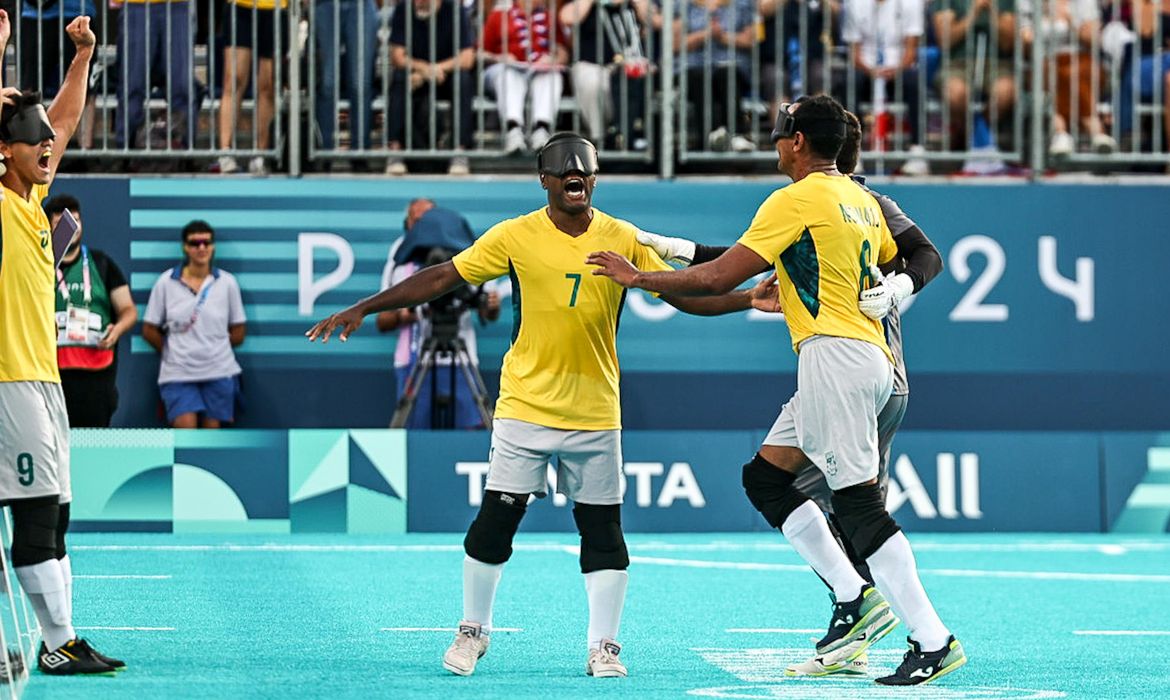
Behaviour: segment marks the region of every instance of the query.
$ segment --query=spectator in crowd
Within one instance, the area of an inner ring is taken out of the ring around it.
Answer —
[[[1016,87],[1013,61],[1017,29],[1014,8],[1017,0],[940,0],[933,18],[935,32],[943,58],[938,78],[946,100],[952,147],[963,151],[967,146],[967,108],[972,101],[985,101],[991,113],[983,115],[992,130],[1009,122],[1015,106]]]
[[[239,285],[231,274],[214,266],[215,233],[206,221],[195,220],[182,229],[183,263],[163,273],[156,282],[150,294],[142,330],[144,339],[162,354],[158,381],[168,423],[175,428],[220,428],[223,423],[234,423],[241,369],[232,350],[244,341],[246,320]]]
[[[349,103],[349,124],[351,148],[361,150],[368,149],[372,122],[373,79],[375,57],[378,49],[377,38],[378,19],[373,0],[316,0],[312,26],[319,57],[319,82],[315,102],[316,119],[323,149],[330,150],[336,148],[336,134],[341,93],[341,53],[345,55],[345,95]]]
[[[118,90],[118,105],[115,112],[115,143],[118,148],[130,147],[143,148],[148,140],[146,133],[140,131],[148,118],[143,105],[154,84],[162,83],[170,111],[168,142],[182,149],[193,143],[195,123],[194,103],[191,96],[192,74],[192,42],[190,4],[187,0],[110,0],[111,6],[120,6],[117,80]]]
[[[750,73],[750,48],[758,41],[755,0],[700,0],[687,5],[686,16],[674,20],[674,34],[681,58],[685,47],[685,65],[680,64],[685,72],[687,100],[698,108],[694,120],[705,130],[708,114],[710,129],[707,135],[707,149],[714,150],[752,151],[756,145],[739,131],[740,103],[747,89],[747,80]]]
[[[1123,52],[1125,56],[1120,84],[1121,129],[1128,131],[1133,128],[1135,97],[1133,93],[1136,86],[1138,102],[1149,104],[1153,101],[1159,87],[1163,101],[1161,121],[1163,129],[1162,149],[1170,149],[1170,0],[1114,0],[1108,7],[1108,17],[1123,29],[1133,43]],[[1140,133],[1141,124],[1135,139],[1139,142],[1150,135]]]
[[[873,112],[878,113],[876,93],[880,93],[883,100],[893,100],[903,104],[905,119],[910,131],[910,152],[917,155],[903,164],[902,173],[908,175],[929,175],[929,166],[921,155],[924,151],[922,144],[919,81],[917,65],[919,43],[924,34],[925,12],[922,0],[845,0],[845,14],[842,38],[849,45],[855,80],[855,102],[849,108],[862,116],[861,103],[873,103]],[[895,118],[895,129],[904,122]]]
[[[568,61],[567,36],[546,0],[513,0],[512,4],[494,8],[485,21],[481,46],[486,61],[492,62],[483,75],[486,85],[498,104],[500,119],[505,130],[504,151],[509,154],[520,152],[525,148],[525,105],[531,92],[531,129],[527,145],[536,152],[549,140],[554,125],[563,91],[563,71]]]
[[[836,0],[760,0],[759,9],[763,23],[763,37],[760,47],[760,88],[762,96],[770,105],[769,115],[777,115],[781,103],[790,102],[803,95],[837,92],[837,87],[827,76],[825,56],[835,43],[841,23],[841,4]]]
[[[1093,53],[1100,43],[1100,6],[1096,0],[1021,0],[1020,10],[1026,23],[1020,30],[1029,43],[1037,26],[1042,34],[1047,52],[1055,56],[1055,81],[1051,73],[1051,63],[1045,63],[1048,85],[1054,100],[1054,110],[1049,155],[1055,158],[1067,157],[1078,148],[1070,131],[1074,110],[1080,127],[1088,136],[1091,147],[1098,153],[1110,153],[1116,149],[1116,142],[1104,129],[1096,108],[1096,97],[1101,86],[1100,64]]]
[[[275,107],[275,60],[282,58],[277,52],[283,52],[288,47],[287,16],[285,12],[289,0],[280,0],[279,18],[275,0],[228,0],[222,28],[225,44],[223,60],[223,90],[218,118],[219,149],[226,150],[237,146],[236,128],[240,102],[250,83],[255,60],[256,84],[253,88],[255,96],[253,127],[255,138],[253,145],[257,151],[271,148],[271,130]],[[216,170],[224,174],[237,172],[240,166],[234,157],[225,154],[217,159]],[[254,175],[267,175],[268,167],[262,155],[256,155],[248,162],[248,171]]]
[[[650,65],[642,39],[645,28],[660,24],[661,19],[648,0],[568,0],[559,11],[560,22],[570,32],[572,43],[570,69],[574,90],[589,139],[597,145],[615,145],[620,137],[629,138],[620,147],[641,150],[645,149],[645,107]],[[621,113],[620,121],[614,122],[615,102]]]
[[[436,208],[434,201],[424,198],[412,200],[407,208],[404,223],[405,235],[392,243],[382,277],[382,290],[395,285],[420,270],[426,253],[440,241],[446,241],[440,246],[453,250],[461,250],[474,244],[475,236],[466,220],[454,212]],[[434,405],[446,403],[453,406],[451,428],[485,428],[463,373],[451,364],[450,357],[436,357],[436,366],[419,391],[417,400],[406,428],[431,429],[445,427],[432,422]],[[421,343],[430,333],[425,306],[412,309],[400,309],[378,313],[376,321],[379,332],[399,332],[394,361],[398,397],[401,401],[407,380],[417,361]],[[500,299],[493,282],[483,285],[475,313],[481,323],[496,321],[500,312]],[[468,311],[460,316],[458,334],[466,346],[472,362],[478,362],[476,336],[472,313]],[[452,371],[455,379],[455,396],[447,396],[452,385]]]
[[[94,0],[58,0],[54,2],[42,2],[38,0],[24,0],[18,30],[18,79],[15,85],[23,90],[39,90],[47,102],[55,97],[76,52],[75,45],[65,32],[65,27],[77,16],[96,17]],[[96,96],[91,89],[88,96],[77,136],[82,148],[91,148],[93,144],[95,102]]]
[[[75,240],[66,251],[57,272],[56,315],[58,333],[58,363],[70,427],[108,427],[118,404],[116,381],[116,352],[118,340],[133,328],[138,316],[126,278],[118,265],[103,252],[81,243],[83,231],[79,228]],[[81,225],[81,208],[77,198],[67,194],[58,194],[42,204],[53,230],[67,210]]]
[[[387,118],[389,148],[393,151],[401,150],[406,139],[406,113],[410,108],[413,148],[429,148],[431,135],[437,143],[442,135],[429,133],[434,105],[432,91],[435,100],[449,100],[453,107],[450,134],[456,150],[471,150],[473,129],[472,104],[474,93],[471,71],[475,63],[474,38],[467,11],[455,0],[414,0],[400,4],[391,19],[389,43],[394,70]],[[449,163],[448,174],[467,175],[470,169],[466,156],[455,156]],[[403,175],[408,171],[401,157],[392,156],[387,161],[386,174]]]

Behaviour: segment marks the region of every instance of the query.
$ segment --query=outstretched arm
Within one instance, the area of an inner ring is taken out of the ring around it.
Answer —
[[[320,336],[326,343],[335,330],[340,328],[339,337],[343,342],[362,325],[364,317],[372,313],[401,308],[411,308],[430,301],[462,285],[465,281],[451,261],[428,267],[389,288],[369,297],[364,298],[348,308],[317,323],[305,335],[313,342]]]
[[[640,271],[621,255],[610,251],[591,253],[585,263],[600,266],[593,274],[609,277],[624,287],[633,287],[672,296],[717,296],[727,294],[765,267],[768,263],[753,251],[742,244],[736,244],[717,259],[708,263],[692,266],[682,270],[646,272]]]
[[[735,291],[718,297],[691,297],[663,296],[663,300],[680,310],[695,315],[712,316],[743,311],[753,308],[764,312],[777,313],[781,311],[779,300],[779,291],[777,283],[777,277],[774,273],[759,282],[750,290]]]
[[[81,16],[75,18],[66,28],[66,32],[75,45],[76,53],[57,95],[47,110],[47,115],[56,135],[53,143],[52,154],[49,164],[51,176],[55,175],[68,144],[77,127],[84,109],[88,89],[89,71],[96,38],[90,27],[90,17]]]

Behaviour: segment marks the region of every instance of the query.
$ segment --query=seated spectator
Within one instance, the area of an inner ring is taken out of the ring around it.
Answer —
[[[284,58],[276,55],[277,45],[282,52],[288,48],[288,15],[285,11],[289,0],[280,0],[281,14],[277,17],[276,0],[228,0],[222,28],[225,47],[223,57],[223,89],[218,117],[218,145],[221,150],[239,148],[236,131],[241,99],[248,89],[253,72],[253,61],[256,60],[255,110],[252,127],[254,135],[253,149],[261,151],[271,149],[271,130],[275,107],[275,60]],[[225,154],[217,159],[214,169],[223,174],[238,172],[240,166],[234,157]],[[268,167],[262,154],[249,159],[248,170],[253,175],[267,175]]]
[[[750,49],[757,40],[757,27],[754,0],[706,0],[688,4],[686,17],[674,19],[674,34],[681,55],[685,46],[685,66],[678,62],[685,72],[687,100],[697,108],[696,118],[690,121],[707,131],[706,148],[714,150],[752,151],[756,145],[741,133],[740,103],[746,92],[750,65]]]
[[[472,104],[474,93],[470,72],[474,66],[473,34],[467,11],[454,0],[415,0],[401,4],[394,13],[390,28],[391,61],[394,67],[387,121],[389,148],[394,151],[401,150],[404,145],[408,107],[411,114],[411,149],[431,149],[431,137],[437,144],[443,134],[430,134],[431,116],[437,110],[431,96],[436,100],[449,100],[453,107],[449,132],[456,150],[471,150],[473,129]],[[448,174],[467,175],[470,169],[466,156],[457,156],[449,162]],[[401,175],[408,173],[402,158],[392,156],[387,163],[386,174]]]
[[[145,314],[142,332],[144,339],[162,355],[158,381],[168,423],[175,428],[218,428],[235,420],[235,409],[240,392],[239,377],[241,370],[232,349],[244,342],[246,321],[239,284],[231,274],[213,266],[215,237],[212,227],[206,222],[196,220],[186,225],[182,231],[183,263],[163,273],[153,286]]]
[[[65,252],[57,273],[56,316],[58,331],[58,363],[70,427],[108,427],[118,404],[116,381],[116,351],[119,338],[132,329],[138,316],[126,278],[118,266],[102,251],[90,248],[82,243],[82,230],[79,228],[76,239]],[[81,224],[81,208],[77,199],[67,194],[59,194],[44,202],[43,207],[50,221],[50,230],[54,229],[66,210]]]
[[[969,136],[966,132],[968,105],[974,101],[986,101],[988,113],[982,115],[993,131],[1009,124],[1015,105],[1014,51],[1016,42],[1015,0],[941,0],[933,17],[935,32],[944,59],[937,78],[944,95],[950,129],[951,148],[966,151]],[[976,148],[993,145],[976,143]],[[984,69],[975,74],[979,65]]]
[[[642,38],[645,27],[655,25],[654,9],[647,0],[568,0],[559,11],[559,19],[571,36],[571,74],[573,87],[589,139],[596,144],[615,144],[622,139],[621,147],[642,150],[646,147],[645,130],[646,83],[649,79],[649,61],[644,51]],[[621,113],[620,120],[614,121],[615,102]]]
[[[568,61],[566,35],[546,0],[514,0],[510,6],[500,6],[492,10],[485,21],[481,46],[486,60],[493,63],[485,71],[484,79],[489,92],[497,100],[500,119],[505,130],[504,151],[509,154],[520,152],[525,148],[525,107],[531,92],[531,128],[527,146],[536,152],[548,141],[555,122],[563,91],[563,71]]]
[[[778,114],[781,102],[791,102],[803,95],[813,95],[823,93],[838,94],[838,87],[827,76],[825,57],[828,50],[833,46],[841,24],[842,5],[836,0],[760,0],[759,9],[763,23],[763,38],[760,45],[760,88],[762,96],[770,105],[769,115]]]
[[[94,0],[59,0],[52,2],[24,0],[17,29],[18,73],[15,85],[23,90],[39,90],[47,103],[55,97],[76,53],[75,44],[66,34],[65,27],[77,16],[96,17]],[[95,103],[96,95],[91,91],[87,98],[84,112],[77,136],[83,149],[91,148],[93,144]],[[100,41],[101,29],[95,26],[94,30]]]
[[[1170,149],[1170,0],[1118,0],[1110,6],[1110,18],[1130,30],[1134,43],[1127,51],[1120,82],[1120,100],[1122,129],[1128,132],[1133,128],[1133,113],[1135,102],[1134,89],[1138,90],[1136,100],[1148,104],[1153,102],[1157,87],[1161,89],[1162,104],[1163,149]],[[1151,135],[1139,132],[1135,137],[1138,143]],[[1158,37],[1161,37],[1160,58],[1158,54]]]
[[[110,0],[111,5],[120,6],[117,74],[118,102],[114,117],[115,143],[118,148],[145,148],[147,139],[143,126],[147,120],[144,104],[152,88],[152,83],[164,85],[164,97],[169,105],[171,122],[168,126],[168,140],[174,147],[185,148],[193,143],[195,123],[194,104],[190,92],[192,63],[191,54],[192,44],[190,3],[186,0],[127,0],[124,4],[119,0]]]
[[[341,53],[345,55],[345,96],[349,103],[349,127],[351,149],[367,150],[372,126],[373,77],[377,43],[378,20],[373,0],[316,0],[313,17],[313,28],[319,59],[319,82],[315,98],[315,116],[323,150],[336,149],[335,134],[338,120],[341,95]]]
[[[1100,27],[1100,7],[1097,0],[1052,0],[1046,3],[1036,0],[1038,6],[1046,9],[1038,24],[1047,51],[1055,56],[1055,85],[1050,89],[1054,99],[1054,109],[1049,155],[1055,158],[1066,157],[1078,149],[1069,128],[1075,109],[1080,128],[1085,131],[1094,150],[1099,153],[1110,153],[1116,150],[1117,143],[1110,135],[1106,134],[1096,109],[1095,99],[1101,86],[1100,64],[1096,61],[1092,52],[1099,45]],[[1021,13],[1033,9],[1021,2]],[[1051,62],[1045,61],[1046,73],[1051,73]],[[1052,86],[1053,76],[1047,75],[1048,84]]]
[[[901,102],[904,106],[905,121],[910,131],[910,152],[923,153],[921,126],[919,79],[917,64],[919,42],[924,33],[925,12],[922,0],[846,0],[843,39],[850,47],[851,62],[854,68],[856,102],[848,107],[857,114],[862,116],[861,103],[872,102],[874,113],[878,113],[876,91],[883,100]],[[913,157],[902,166],[902,174],[929,175],[929,166],[923,157]],[[904,122],[895,118],[895,129]]]

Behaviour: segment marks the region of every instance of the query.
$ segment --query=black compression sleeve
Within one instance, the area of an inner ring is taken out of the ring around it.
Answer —
[[[717,258],[730,248],[727,246],[709,246],[697,243],[692,264],[698,264],[712,261]]]
[[[915,225],[898,234],[894,239],[897,246],[899,256],[906,262],[905,274],[909,275],[913,282],[915,294],[919,291],[942,271],[943,265],[940,253],[919,227]]]

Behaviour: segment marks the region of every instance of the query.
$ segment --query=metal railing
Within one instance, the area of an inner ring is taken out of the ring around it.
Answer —
[[[620,161],[670,177],[678,164],[689,169],[759,167],[776,159],[768,137],[777,105],[807,92],[828,92],[861,117],[866,131],[862,161],[869,172],[973,171],[1143,168],[1160,171],[1168,165],[1167,76],[1170,72],[1170,26],[1162,26],[1170,0],[1070,0],[882,0],[791,0],[451,0],[403,0],[380,7],[372,0],[244,0],[210,5],[166,0],[94,7],[99,44],[92,71],[90,100],[72,157],[166,162],[185,167],[212,165],[262,172],[275,163],[294,174],[340,163],[398,162],[445,159],[489,170],[507,168],[506,157],[531,150],[549,132],[569,128],[595,139],[607,162]],[[69,65],[68,17],[57,5],[26,4],[6,66],[5,83],[54,93]]]

